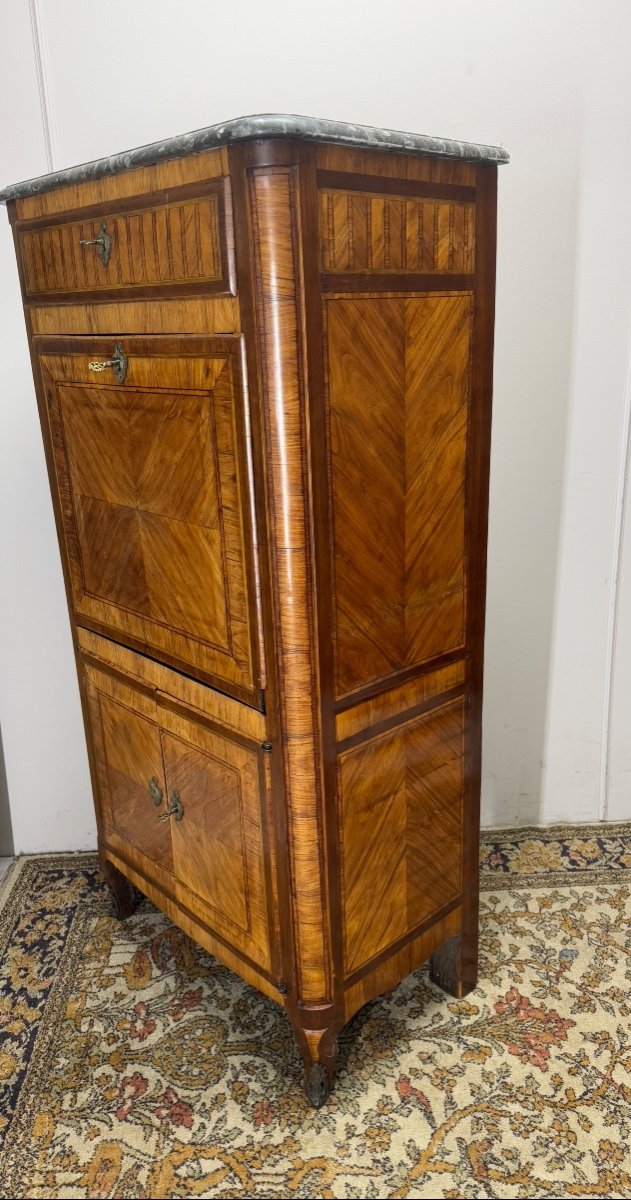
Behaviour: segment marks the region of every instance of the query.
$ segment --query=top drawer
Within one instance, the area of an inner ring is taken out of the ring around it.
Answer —
[[[78,299],[105,300],[159,295],[167,288],[169,294],[188,295],[197,293],[233,292],[232,244],[228,179],[219,178],[161,192],[159,203],[155,196],[144,195],[75,210],[55,217],[17,223],[16,231],[25,300],[54,303],[74,302]]]

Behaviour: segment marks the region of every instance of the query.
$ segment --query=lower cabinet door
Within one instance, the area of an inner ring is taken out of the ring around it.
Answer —
[[[172,873],[173,865],[171,834],[166,816],[167,804],[161,741],[155,700],[150,696],[104,673],[89,670],[87,680],[90,717],[98,774],[101,836],[115,848],[128,856],[131,848],[133,864],[146,873],[154,875],[156,867]]]
[[[198,720],[169,696],[85,662],[84,669],[98,780],[99,823],[102,840],[232,947],[266,970],[270,968],[270,952],[265,845],[266,784],[261,745],[230,730],[217,729],[200,715]]]
[[[269,958],[268,926],[264,863],[264,833],[262,825],[263,768],[261,748],[241,743],[177,714],[171,709],[161,709],[162,743],[168,795],[181,806],[181,816],[170,819],[173,862],[178,900],[233,945],[260,964]]]

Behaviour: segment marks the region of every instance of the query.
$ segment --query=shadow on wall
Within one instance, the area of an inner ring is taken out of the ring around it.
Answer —
[[[7,782],[3,750],[1,728],[0,731],[0,857],[8,857],[14,854],[14,846],[10,812]]]

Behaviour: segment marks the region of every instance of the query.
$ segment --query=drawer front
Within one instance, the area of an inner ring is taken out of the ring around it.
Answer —
[[[93,206],[46,221],[41,220],[16,226],[25,299],[58,303],[76,298],[108,299],[123,293],[130,296],[159,294],[166,288],[181,294],[232,290],[232,251],[227,222],[227,180],[219,179],[171,191],[167,203],[149,203],[147,197],[117,201],[97,208]]]
[[[194,717],[174,699],[84,658],[83,668],[96,764],[101,837],[104,843],[195,916],[224,941],[265,970],[271,969],[265,847],[267,798],[264,756],[260,744]]]
[[[256,558],[252,528],[248,465],[249,447],[239,338],[128,338],[120,343],[126,370],[92,369],[113,359],[114,339],[33,339],[41,374],[69,588],[78,623],[156,657],[256,705],[263,682],[256,607]]]

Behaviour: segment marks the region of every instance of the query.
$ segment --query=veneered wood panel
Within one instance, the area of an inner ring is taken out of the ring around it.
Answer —
[[[279,713],[282,732],[283,769],[287,814],[293,930],[298,990],[305,1002],[319,1005],[331,996],[330,934],[323,855],[319,707],[319,687],[313,619],[313,570],[307,469],[308,441],[302,362],[304,357],[301,264],[298,237],[298,212],[300,201],[297,166],[250,169],[248,182],[251,228],[251,257],[259,315],[259,349],[264,400],[263,407],[270,522]]]
[[[160,334],[226,334],[239,333],[241,326],[238,300],[232,297],[219,296],[207,298],[138,301],[126,300],[119,303],[100,302],[96,304],[32,306],[28,309],[33,335],[76,334],[110,334],[117,337],[127,334],[141,333]]]
[[[266,737],[266,724],[264,715],[259,711],[169,668],[158,662],[84,628],[78,628],[77,635],[79,649],[96,665],[107,671],[114,671],[128,677],[128,684],[149,685],[159,695],[164,693],[176,700],[184,707],[194,710],[190,715],[202,717],[224,727],[227,735],[237,734],[260,746]]]
[[[324,300],[333,529],[332,548],[335,585],[335,625],[337,696],[343,696],[391,675],[463,646],[465,618],[465,482],[472,302],[470,294],[434,293],[425,297],[341,298]]]
[[[159,818],[167,810],[164,798],[157,807],[148,788],[152,781],[157,781],[160,792],[165,792],[158,731],[156,727],[121,704],[106,697],[101,697],[100,702],[104,749],[107,762],[110,802],[114,829],[122,837],[136,846],[148,857],[168,870],[174,870],[169,829]]]
[[[127,680],[84,656],[83,669],[87,686],[89,718],[96,755],[97,779],[101,811],[101,837],[106,847],[139,862],[142,871],[226,942],[266,971],[271,969],[270,925],[266,857],[267,797],[261,745],[249,744],[233,731],[214,729],[146,682]],[[182,818],[162,820],[178,794],[183,810]],[[156,787],[160,795],[160,804],[153,802]]]
[[[369,699],[354,705],[338,713],[336,717],[336,739],[338,743],[366,731],[370,732],[371,727],[402,718],[409,710],[438,697],[443,693],[463,685],[465,680],[465,666],[464,659],[435,671],[431,671]]]
[[[406,826],[407,818],[406,759],[403,735],[394,735],[341,756],[339,766],[339,800],[341,807],[341,820],[345,961],[347,974],[385,948],[403,937],[409,928],[406,891]]]
[[[130,211],[108,210],[107,206],[78,213],[75,219],[67,213],[55,224],[17,225],[16,232],[26,300],[52,296],[62,299],[68,293],[121,291],[133,295],[139,290],[182,284],[209,284],[220,290],[229,290],[229,241],[226,226],[224,191],[224,180],[207,182],[207,194],[191,198],[186,194],[169,202],[148,206],[138,199]],[[103,263],[93,242],[100,236],[103,221],[111,241],[109,262]]]
[[[152,697],[91,668],[85,674],[90,724],[95,755],[101,817],[101,836],[124,853],[131,846],[142,855],[145,870],[174,871],[169,823],[158,820],[167,810],[165,777],[156,705]]]
[[[239,772],[220,759],[201,753],[186,743],[166,735],[163,739],[167,777],[171,797],[176,790],[184,805],[184,817],[172,827],[176,869],[179,882],[212,908],[222,919],[236,926],[246,934],[250,931],[243,837],[241,794]]]
[[[273,982],[265,969],[259,968],[228,944],[205,923],[202,917],[195,915],[178,903],[172,894],[154,878],[147,875],[143,868],[143,860],[136,855],[122,855],[108,848],[105,856],[124,874],[129,878],[148,899],[160,909],[193,940],[203,947],[213,956],[253,987],[257,988],[277,1003],[280,1007],[284,1007],[286,1002],[284,993],[279,990],[277,978]]]
[[[405,520],[406,548],[405,636],[408,665],[455,649],[463,644],[465,617],[465,493],[472,303],[471,296],[435,296],[406,302],[405,409]]]
[[[16,213],[19,220],[29,220],[71,211],[75,209],[155,192],[226,175],[228,171],[227,152],[223,147],[145,167],[137,168],[99,179],[64,186],[31,196],[22,197],[16,201]]]
[[[421,967],[445,939],[458,934],[462,926],[462,908],[457,906],[409,940],[399,949],[386,954],[382,960],[357,972],[348,982],[344,995],[344,1021],[349,1020],[354,1013],[373,998],[380,996],[394,987],[404,978]]]
[[[368,150],[331,144],[316,144],[315,151],[318,170],[355,173],[359,175],[383,176],[387,180],[408,180],[453,185],[476,186],[476,165],[467,161],[442,159],[434,155],[403,154]]]
[[[247,436],[238,339],[208,339],[194,348],[189,342],[125,339],[129,365],[124,384],[90,373],[88,362],[112,354],[111,342],[70,343],[65,354],[59,342],[50,353],[46,342],[38,342],[63,520],[73,599],[78,619],[94,623],[118,638],[190,667],[227,687],[254,691],[253,639],[257,630],[253,580],[255,569],[247,488]]]
[[[178,793],[185,812],[180,821],[170,820],[177,897],[182,904],[260,966],[270,969],[270,954],[265,863],[264,823],[266,806],[260,748],[248,747],[182,716],[159,699],[158,703],[168,796]]]
[[[339,756],[338,779],[343,890],[345,963],[349,975],[407,935],[434,914],[457,900],[462,886],[462,818],[464,701],[459,699],[344,753]]]
[[[474,206],[471,202],[372,194],[327,188],[320,189],[320,238],[322,270],[329,272],[358,273],[468,273],[472,271],[474,259]]]

